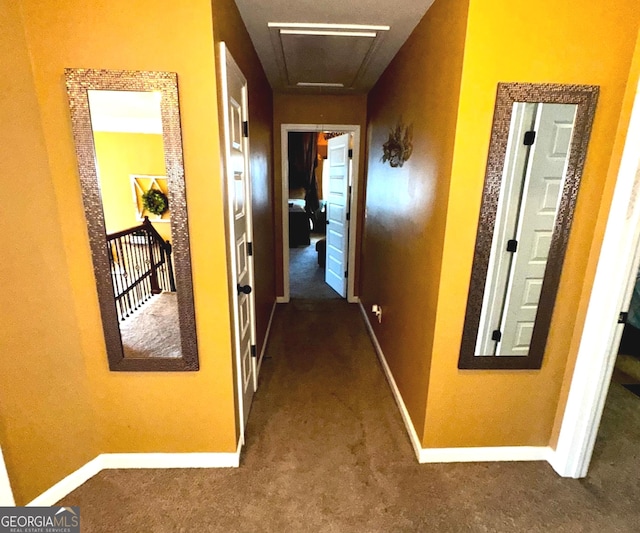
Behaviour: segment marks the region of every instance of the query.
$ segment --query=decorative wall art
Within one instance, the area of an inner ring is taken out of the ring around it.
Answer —
[[[166,222],[170,222],[170,214],[168,201],[167,176],[136,175],[131,175],[132,188],[137,218],[142,221],[146,215],[153,221]]]
[[[403,122],[401,117],[396,126],[389,131],[389,139],[383,145],[383,150],[382,163],[389,161],[390,166],[394,168],[403,166],[404,162],[410,158],[413,148],[412,142],[413,132],[413,124],[407,126]]]

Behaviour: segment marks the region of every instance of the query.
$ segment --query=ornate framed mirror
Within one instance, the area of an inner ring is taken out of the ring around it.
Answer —
[[[198,371],[198,358],[178,96],[176,73],[74,69],[65,69],[65,75],[84,206],[109,365],[113,371]]]
[[[541,367],[587,150],[599,89],[595,86],[547,84],[499,83],[468,298],[458,368],[463,369],[537,369]]]

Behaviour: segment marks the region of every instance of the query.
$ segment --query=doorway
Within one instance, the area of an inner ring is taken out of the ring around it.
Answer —
[[[619,348],[624,326],[619,320],[622,313],[628,312],[638,267],[638,256],[632,252],[639,249],[640,239],[640,203],[637,192],[640,186],[640,91],[637,87],[616,183],[589,303],[557,446],[551,461],[553,467],[561,476],[577,478],[585,477],[590,464]]]
[[[358,302],[354,293],[355,279],[355,255],[357,219],[360,140],[360,126],[354,125],[283,124],[281,128],[282,164],[282,221],[283,295],[278,297],[278,302],[287,303],[292,298],[328,299],[346,297],[348,302]],[[313,145],[311,160],[315,165],[315,173],[317,201],[307,183],[301,184],[295,165],[290,165],[290,154],[294,146],[303,145],[301,139],[305,140],[304,146]],[[341,179],[336,179],[340,174],[341,167],[344,174]],[[343,161],[339,158],[340,153],[344,154]]]

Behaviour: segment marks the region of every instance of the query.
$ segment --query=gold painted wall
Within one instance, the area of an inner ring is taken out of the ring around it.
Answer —
[[[207,0],[178,3],[166,0],[112,1],[62,0],[56,3],[33,0],[18,0],[3,20],[9,27],[2,40],[10,72],[2,76],[16,100],[0,105],[6,115],[3,149],[10,147],[11,184],[4,185],[12,219],[2,233],[16,259],[3,265],[12,281],[11,304],[3,306],[3,353],[15,353],[15,358],[2,357],[2,380],[11,379],[9,388],[2,387],[2,444],[19,504],[26,502],[101,452],[232,452],[237,447],[222,204],[211,5]],[[113,373],[108,369],[81,196],[64,81],[64,67],[173,71],[178,73],[196,313],[201,370],[193,373]]]
[[[2,170],[0,201],[0,235],[3,258],[0,262],[0,394],[0,446],[3,451],[16,503],[22,505],[75,469],[95,457],[99,452],[93,403],[80,337],[79,325],[73,312],[74,302],[55,193],[48,164],[47,153],[27,46],[18,2],[0,2],[0,93],[0,163]]]
[[[606,182],[624,94],[640,21],[640,4],[635,0],[620,0],[613,9],[601,3],[570,0],[560,3],[548,0],[532,5],[500,0],[471,0],[448,207],[423,444],[430,447],[526,445],[545,446],[549,444],[563,381],[571,378],[566,372],[574,358],[593,276],[593,268],[587,268],[592,253],[600,247],[601,233],[596,234],[596,213],[607,210],[612,185]],[[457,365],[495,98],[496,86],[499,81],[571,83],[601,85],[601,92],[551,328],[542,369],[535,371],[458,371]]]
[[[254,243],[255,293],[257,345],[259,351],[263,346],[269,319],[275,300],[274,222],[273,205],[273,140],[272,131],[273,97],[271,89],[236,6],[232,0],[214,0],[213,23],[216,51],[216,60],[219,65],[219,42],[223,40],[247,80],[249,92],[250,165],[252,196]]]
[[[107,234],[137,226],[142,222],[137,219],[136,205],[133,194],[130,174],[165,176],[164,148],[162,135],[158,134],[126,133],[122,132],[94,132],[94,142],[98,167],[103,208]],[[172,241],[168,213],[165,213],[166,222],[158,222],[155,215],[149,214],[155,228],[165,240]]]
[[[277,295],[283,295],[284,288],[283,273],[282,231],[282,167],[281,124],[339,124],[360,125],[361,129],[360,168],[360,183],[359,192],[361,209],[358,214],[357,249],[361,240],[361,231],[363,219],[365,162],[367,99],[367,95],[308,95],[274,94],[273,119],[274,151],[274,191],[275,241],[276,279]],[[359,281],[358,263],[356,263],[356,275],[355,280],[356,294],[358,293]]]
[[[362,303],[368,311],[373,303],[383,307],[383,323],[370,320],[418,433],[422,433],[427,397],[427,389],[435,323],[447,206],[464,46],[468,0],[436,1],[368,96],[368,166],[366,200],[367,215],[362,252]],[[383,144],[400,118],[413,128],[413,155],[401,168],[393,168],[381,161]]]

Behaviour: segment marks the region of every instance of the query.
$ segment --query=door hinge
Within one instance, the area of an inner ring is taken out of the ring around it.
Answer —
[[[513,239],[512,239],[507,242],[507,244],[506,251],[511,252],[515,252],[517,251],[518,241]]]
[[[344,277],[347,278],[348,276],[348,271],[345,271],[344,273]]]
[[[349,221],[350,219],[350,213],[349,211],[346,215],[346,220]]]
[[[243,121],[243,126],[242,124],[243,130],[243,137],[247,137],[249,136],[248,121]]]
[[[502,333],[498,330],[494,330],[492,333],[491,339],[494,341],[500,342],[501,341]]]
[[[251,357],[253,357],[253,358],[257,357],[257,350],[256,345],[254,345],[252,344],[250,349],[251,351]]]
[[[620,324],[627,324],[628,322],[628,312],[620,312],[618,320],[619,325]]]
[[[525,132],[524,137],[523,144],[526,146],[530,146],[534,144],[536,136],[536,132],[534,131],[527,131],[529,132]]]
[[[348,158],[351,159],[353,158],[353,151],[352,149],[348,149]]]
[[[248,242],[247,245],[247,252],[248,256],[253,256],[253,244],[252,242]]]

